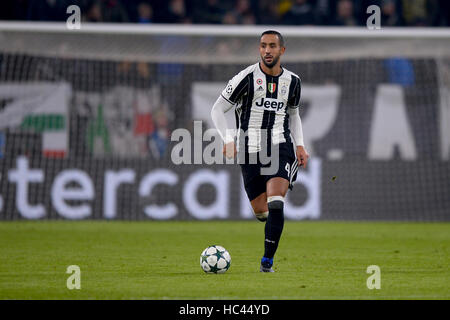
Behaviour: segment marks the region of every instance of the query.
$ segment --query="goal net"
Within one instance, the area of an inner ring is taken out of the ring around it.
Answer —
[[[207,129],[211,128],[210,110],[227,81],[245,67],[258,61],[258,40],[261,33],[270,27],[197,26],[104,24],[82,24],[81,30],[68,30],[62,23],[0,23],[0,219],[136,219],[252,219],[253,215],[243,187],[239,166],[205,162],[202,156],[208,146]],[[282,65],[302,78],[301,114],[306,146],[311,156],[308,168],[300,170],[294,189],[287,194],[285,211],[286,219],[449,221],[450,215],[450,31],[443,29],[421,29],[310,28],[276,27],[285,37],[287,50]],[[174,132],[187,132],[191,138],[183,154],[184,163],[174,162],[174,151],[181,142]],[[234,123],[234,114],[230,111],[227,115],[230,125]]]

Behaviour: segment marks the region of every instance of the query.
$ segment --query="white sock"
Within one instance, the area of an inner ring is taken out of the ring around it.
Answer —
[[[265,217],[265,220],[268,216],[269,212],[267,210],[266,212],[260,213],[255,213],[255,216],[260,219],[264,219]]]
[[[284,204],[284,197],[280,196],[272,196],[267,198],[267,203],[274,201],[282,201]]]

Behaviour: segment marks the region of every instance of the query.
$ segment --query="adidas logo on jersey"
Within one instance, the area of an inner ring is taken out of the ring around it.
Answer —
[[[255,91],[264,91],[263,87],[262,86],[258,86],[260,87]]]
[[[278,101],[277,99],[267,98],[261,98],[261,100],[260,101],[255,103],[256,106],[265,108],[266,109],[272,109],[278,111],[283,108],[284,108],[284,102]]]

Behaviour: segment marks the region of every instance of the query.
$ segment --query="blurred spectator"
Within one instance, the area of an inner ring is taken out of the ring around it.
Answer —
[[[194,18],[194,22],[198,23],[207,24],[220,24],[223,19],[225,14],[225,10],[221,7],[218,0],[206,0],[203,4],[197,7]]]
[[[288,25],[313,25],[317,22],[315,20],[314,7],[311,0],[295,0],[295,1],[287,13],[282,17],[282,23]]]
[[[403,17],[407,25],[412,26],[425,26],[427,21],[427,15],[426,0],[402,0]]]
[[[399,11],[399,7],[397,1],[393,0],[382,0],[381,3],[381,26],[391,27],[396,26],[402,26],[401,15]]]
[[[337,3],[336,14],[336,18],[332,21],[332,25],[341,26],[355,26],[357,25],[357,21],[354,14],[354,9],[353,2],[349,0],[339,0]]]
[[[88,22],[130,22],[127,12],[119,0],[95,0],[89,8],[86,17]]]
[[[88,22],[102,22],[103,20],[101,8],[99,4],[95,3],[96,4],[93,4],[89,7],[84,19],[82,20],[86,20]]]
[[[124,7],[120,1],[121,0],[101,0],[102,7],[103,13],[103,18],[105,22],[129,22],[130,20],[128,16],[128,14]]]
[[[184,0],[170,0],[168,6],[167,14],[166,19],[165,19],[167,23],[191,23],[191,20],[189,16],[188,18],[185,2]]]
[[[258,22],[259,24],[270,25],[274,25],[279,23],[280,18],[280,14],[278,5],[276,1],[272,1],[271,0],[267,1],[261,1],[259,5],[259,10]]]
[[[255,24],[256,20],[249,0],[237,0],[235,7],[233,10],[227,12],[224,17],[222,22],[225,24]]]
[[[5,20],[65,21],[69,15],[65,12],[69,5],[74,4],[80,6],[83,21],[99,22],[176,23],[227,24],[241,25],[245,24],[284,25],[310,25],[365,26],[368,17],[367,7],[371,5],[380,5],[382,16],[382,26],[450,26],[450,1],[446,0],[231,0],[227,1],[213,0],[1,0],[0,5],[0,19]]]
[[[433,26],[449,26],[450,24],[450,1],[446,0],[429,0],[428,3],[428,9],[429,9],[428,13],[430,17],[430,25]]]
[[[153,14],[153,10],[150,4],[145,2],[141,2],[138,6],[137,10],[138,16],[138,23],[150,23],[152,22]]]
[[[167,113],[167,108],[161,107],[156,110],[154,117],[155,119],[155,129],[149,137],[148,142],[149,148],[154,156],[158,159],[162,158],[165,154],[169,143],[170,134],[169,133],[169,121]]]
[[[277,1],[273,1],[276,2],[278,5],[278,9],[280,16],[284,16],[290,9],[292,5],[292,1],[295,1],[293,0],[281,0]]]
[[[317,0],[316,2],[315,11],[316,19],[316,23],[320,25],[325,25],[329,24],[336,11],[335,9],[336,5],[336,0]]]
[[[384,65],[387,72],[388,79],[389,83],[397,84],[405,87],[409,87],[415,84],[415,79],[414,68],[412,63],[409,59],[401,57],[392,57],[394,58],[389,58],[384,61]]]

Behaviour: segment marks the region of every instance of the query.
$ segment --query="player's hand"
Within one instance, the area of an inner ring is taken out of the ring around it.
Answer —
[[[305,148],[302,146],[297,146],[296,151],[296,155],[299,162],[300,167],[306,168],[306,166],[308,161],[309,155]]]
[[[235,158],[235,157],[237,153],[236,147],[234,142],[229,142],[229,143],[224,145],[223,149],[223,153],[226,158],[230,159]]]

